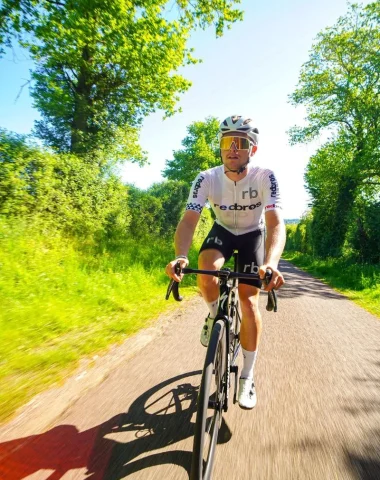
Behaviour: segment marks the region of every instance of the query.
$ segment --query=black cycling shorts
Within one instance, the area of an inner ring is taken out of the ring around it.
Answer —
[[[265,250],[264,233],[260,229],[246,234],[238,235],[233,234],[215,222],[212,228],[201,246],[199,253],[208,249],[216,249],[222,253],[226,262],[231,258],[234,250],[238,250],[238,271],[246,273],[258,273],[258,267],[264,264],[264,248]],[[239,279],[239,283],[250,285],[260,288],[262,283],[259,279]]]

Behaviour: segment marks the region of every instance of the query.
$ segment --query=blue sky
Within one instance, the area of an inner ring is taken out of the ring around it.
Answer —
[[[272,168],[277,175],[283,197],[285,218],[299,218],[307,207],[308,197],[304,187],[303,174],[309,158],[320,144],[321,140],[305,146],[289,146],[286,131],[295,124],[301,124],[304,116],[303,107],[295,108],[288,103],[288,96],[296,86],[301,66],[307,60],[315,37],[323,29],[334,24],[339,17],[347,12],[348,4],[343,0],[320,0],[316,2],[301,0],[268,0],[264,3],[253,0],[242,0],[241,7],[245,12],[243,22],[236,23],[222,38],[216,39],[213,29],[194,32],[189,45],[195,48],[195,56],[202,59],[204,63],[183,68],[180,72],[194,84],[181,98],[182,112],[164,121],[162,112],[157,112],[146,119],[141,132],[141,145],[148,153],[150,164],[142,169],[132,164],[125,164],[120,171],[123,180],[144,189],[161,180],[161,172],[165,165],[165,160],[172,158],[172,151],[181,148],[181,141],[186,135],[186,127],[194,121],[204,120],[209,115],[222,119],[233,114],[245,115],[254,119],[260,131],[259,149],[253,160],[258,165]],[[15,54],[9,51],[0,62],[0,127],[19,133],[30,133],[35,120],[39,118],[38,112],[34,109],[26,85],[16,101],[22,87],[27,81],[33,64],[21,50]]]

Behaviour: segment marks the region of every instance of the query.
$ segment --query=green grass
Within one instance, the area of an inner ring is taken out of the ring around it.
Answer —
[[[20,406],[47,387],[60,382],[77,366],[80,359],[106,350],[110,345],[121,343],[124,339],[147,325],[162,312],[176,307],[174,302],[166,302],[164,298],[168,280],[162,269],[173,256],[173,249],[170,242],[145,242],[140,244],[126,239],[115,245],[104,244],[100,249],[90,244],[84,245],[63,238],[52,230],[41,233],[40,228],[20,222],[1,221],[0,223],[0,294],[1,298],[0,325],[1,338],[0,347],[0,420],[4,421]],[[194,278],[187,278],[183,285],[187,286],[186,296],[195,293]],[[196,251],[191,253],[195,261]]]
[[[79,360],[107,350],[110,345],[118,344],[143,327],[147,326],[164,311],[176,308],[176,303],[164,301],[168,280],[163,271],[165,264],[174,256],[171,241],[157,240],[138,241],[121,237],[118,242],[99,244],[64,238],[52,229],[44,229],[30,222],[1,219],[0,224],[0,293],[1,299],[0,322],[0,422],[7,419],[33,396],[54,384],[60,383],[78,366]],[[321,261],[293,252],[286,252],[285,258],[322,279],[374,314],[380,316],[380,266],[362,266],[334,260]],[[183,281],[186,297],[195,294],[195,278],[190,276]],[[190,254],[191,265],[196,265],[197,253],[195,247]]]
[[[317,277],[328,284],[371,313],[380,317],[380,265],[364,265],[355,263],[351,260],[343,258],[341,259],[329,259],[323,260],[314,258],[308,255],[297,252],[287,251],[283,255],[284,260],[288,260],[297,266]]]

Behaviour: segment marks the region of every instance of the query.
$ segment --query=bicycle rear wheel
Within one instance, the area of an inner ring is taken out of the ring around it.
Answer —
[[[191,471],[191,480],[207,480],[211,478],[211,474],[214,458],[219,429],[221,424],[223,404],[225,397],[226,345],[225,324],[222,320],[218,320],[215,324],[212,331],[210,341],[206,355],[198,400]]]

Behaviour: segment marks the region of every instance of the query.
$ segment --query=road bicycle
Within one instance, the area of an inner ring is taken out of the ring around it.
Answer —
[[[252,279],[257,279],[260,275],[237,272],[237,259],[238,253],[234,251],[234,269],[224,268],[217,271],[202,270],[187,268],[181,269],[178,262],[176,266],[176,273],[213,275],[219,279],[219,297],[218,312],[214,321],[206,354],[202,375],[198,399],[190,480],[210,480],[212,470],[219,429],[221,425],[223,412],[227,412],[230,398],[231,374],[234,374],[234,384],[233,403],[236,403],[239,378],[237,360],[240,349],[240,331],[241,317],[237,287],[239,278]],[[168,287],[166,298],[167,300],[172,292],[176,301],[181,301],[183,297],[179,294],[179,283],[171,280]],[[277,296],[275,290],[270,290],[268,294],[267,310],[277,312]],[[269,284],[272,274],[268,269],[264,281]]]

